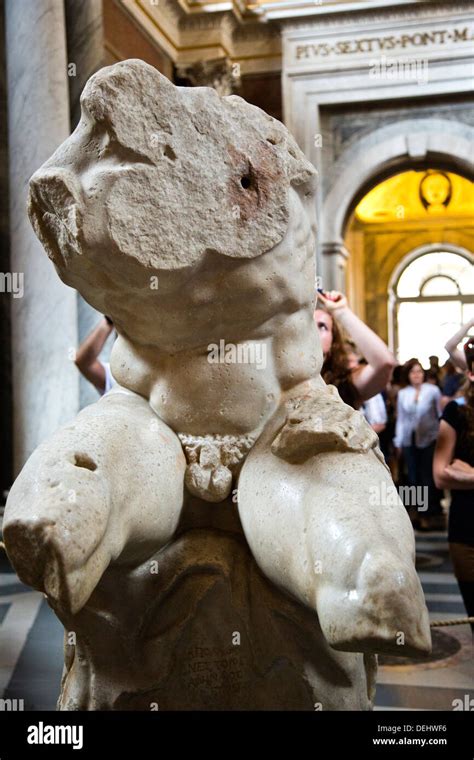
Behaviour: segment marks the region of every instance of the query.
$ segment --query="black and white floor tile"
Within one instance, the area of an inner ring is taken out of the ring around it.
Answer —
[[[375,710],[451,710],[462,703],[467,705],[474,696],[474,667],[471,630],[468,624],[432,629],[433,637],[438,636],[444,646],[443,656],[433,662],[395,665],[379,667]],[[449,552],[446,533],[425,533],[416,535],[417,565],[431,621],[439,621],[464,618],[466,613],[449,558]]]

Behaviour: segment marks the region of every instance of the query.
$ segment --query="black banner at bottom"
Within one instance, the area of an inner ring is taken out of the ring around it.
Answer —
[[[271,750],[281,751],[288,740],[293,746],[292,756],[304,751],[304,746],[318,757],[328,757],[345,752],[362,757],[390,757],[447,758],[458,760],[472,760],[474,753],[472,706],[464,711],[442,712],[407,711],[307,713],[281,712],[29,712],[0,711],[0,760],[16,760],[24,757],[91,758],[104,751],[116,757],[159,755],[172,749],[198,751],[212,757],[254,751],[257,744],[264,746],[266,757]]]

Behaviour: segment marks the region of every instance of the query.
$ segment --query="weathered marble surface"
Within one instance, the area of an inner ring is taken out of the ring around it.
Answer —
[[[314,320],[315,172],[283,126],[237,97],[221,97],[206,88],[177,88],[141,61],[128,61],[100,71],[89,81],[82,98],[83,117],[76,131],[31,180],[30,219],[62,279],[114,320],[119,336],[112,355],[112,369],[120,385],[36,450],[11,490],[3,530],[8,553],[22,580],[43,591],[74,640],[66,646],[66,670],[59,707],[117,709],[260,709],[371,709],[376,651],[407,655],[430,650],[428,615],[414,565],[414,534],[402,503],[374,504],[370,487],[392,485],[370,427],[327,386],[320,377],[322,356]],[[209,348],[222,342],[235,350],[211,362]]]

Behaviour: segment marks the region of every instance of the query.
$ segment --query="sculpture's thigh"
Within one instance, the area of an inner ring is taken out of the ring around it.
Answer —
[[[381,499],[376,496],[394,488],[390,474],[374,453],[322,453],[301,464],[291,464],[273,455],[270,450],[271,439],[264,436],[250,453],[241,472],[238,494],[240,516],[248,542],[261,569],[271,580],[317,612],[323,632],[332,647],[350,651],[389,651],[399,654],[415,651],[429,651],[431,646],[427,612],[419,580],[414,567],[414,539],[410,522],[399,499]]]
[[[110,394],[81,412],[75,420],[38,448],[27,462],[10,491],[4,519],[4,537],[9,556],[22,581],[47,593],[53,605],[75,613],[84,605],[110,562],[137,564],[162,546],[171,538],[178,522],[182,504],[185,461],[178,438],[152,411],[144,399],[132,393],[119,391]]]

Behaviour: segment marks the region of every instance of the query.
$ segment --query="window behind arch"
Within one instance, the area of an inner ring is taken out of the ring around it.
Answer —
[[[422,254],[405,267],[393,288],[395,315],[398,361],[403,362],[413,357],[418,357],[425,367],[429,366],[428,356],[438,355],[442,364],[448,357],[443,345],[460,326],[474,316],[474,265],[466,256],[439,248],[441,250]]]

